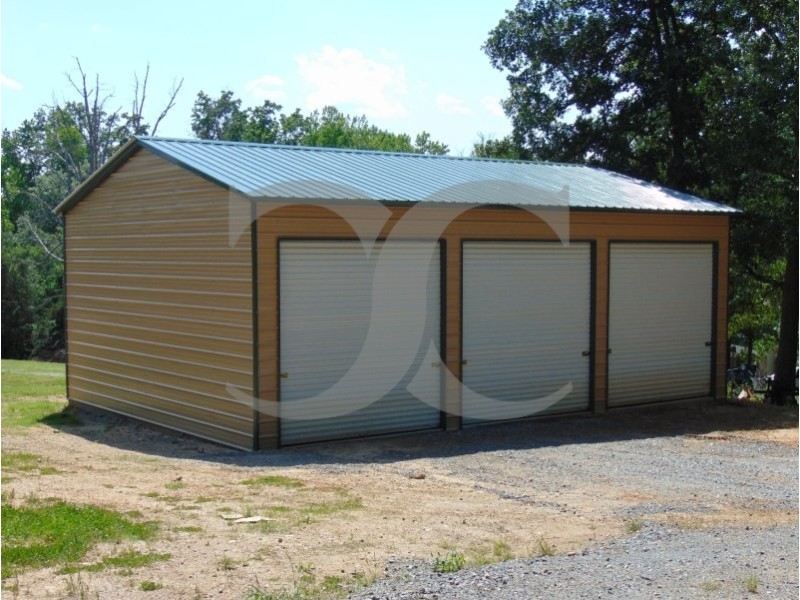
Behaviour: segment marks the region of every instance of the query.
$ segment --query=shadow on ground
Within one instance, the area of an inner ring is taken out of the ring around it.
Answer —
[[[798,405],[784,407],[761,404],[710,403],[706,401],[675,405],[656,405],[634,409],[613,410],[601,415],[580,414],[473,426],[456,432],[430,431],[290,447],[279,450],[247,453],[158,428],[130,419],[96,411],[68,409],[44,418],[41,422],[65,433],[76,435],[93,442],[153,456],[201,460],[241,466],[286,466],[324,464],[382,463],[424,458],[434,458],[506,450],[539,448],[663,437],[785,429],[798,427]]]

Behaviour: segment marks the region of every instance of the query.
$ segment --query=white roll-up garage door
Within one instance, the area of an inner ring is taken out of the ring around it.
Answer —
[[[432,256],[430,244],[411,242],[378,242],[369,255],[358,241],[281,241],[279,250],[281,443],[288,444],[439,427],[440,419],[441,366],[435,361],[422,361],[431,343],[440,349],[440,250],[437,243]]]
[[[713,261],[712,244],[635,244],[619,243],[610,245],[609,310],[609,343],[608,406],[613,407],[661,401],[707,396],[711,388]]]
[[[464,242],[463,247],[463,382],[462,402],[465,423],[522,416],[514,404],[529,406],[528,414],[564,412],[588,410],[590,401],[590,376],[591,246],[587,243],[574,243],[568,246],[547,242]]]

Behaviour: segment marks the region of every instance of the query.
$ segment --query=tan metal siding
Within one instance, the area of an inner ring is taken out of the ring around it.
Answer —
[[[233,386],[248,397],[253,394],[252,266],[249,228],[231,247],[229,243],[229,192],[142,149],[66,214],[67,331],[69,370],[68,394],[70,401],[95,406],[233,446],[250,449],[253,444],[253,405],[235,400],[226,387]]]
[[[595,411],[605,411],[607,403],[608,325],[608,278],[609,242],[626,240],[658,242],[671,241],[714,242],[718,244],[716,300],[716,352],[714,361],[717,398],[724,397],[725,382],[727,314],[727,284],[729,216],[718,215],[584,211],[572,211],[569,230],[571,239],[595,242],[595,254],[593,388],[593,407]],[[351,226],[334,212],[314,206],[291,206],[272,211],[260,217],[258,225],[259,303],[259,389],[261,399],[274,401],[278,399],[277,240],[316,237],[330,239],[353,238],[355,234]],[[461,240],[555,240],[556,236],[544,220],[522,210],[503,208],[477,208],[464,213],[449,225],[442,237],[446,248],[444,335],[447,367],[455,377],[447,380],[442,404],[457,414],[461,401],[456,381],[461,378]],[[272,416],[260,415],[259,448],[274,447],[278,441],[278,423]],[[382,237],[388,236],[397,222],[409,209],[404,207],[392,207],[390,220],[377,226],[377,233]],[[420,219],[434,219],[452,213],[452,209],[432,207],[418,213]],[[372,222],[376,214],[367,208],[362,213],[352,212],[351,219],[358,219],[360,224]],[[460,417],[450,415],[446,417],[447,429],[459,427]],[[546,217],[547,210],[540,210],[540,217]]]

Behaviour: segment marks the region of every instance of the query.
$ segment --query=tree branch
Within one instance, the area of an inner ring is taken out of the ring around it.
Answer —
[[[179,83],[178,81],[177,87],[173,82],[173,85],[167,105],[158,117],[155,122],[151,132],[151,135],[155,136],[159,125],[163,119],[174,106],[176,97],[182,87],[184,80],[182,77]]]
[[[38,243],[42,248],[47,255],[56,260],[64,264],[64,259],[51,251],[35,230],[27,217],[24,217],[20,219],[27,227]]]
[[[751,277],[760,282],[773,287],[777,288],[781,288],[783,285],[783,281],[781,280],[774,279],[759,273],[750,265],[744,265],[746,270]]]

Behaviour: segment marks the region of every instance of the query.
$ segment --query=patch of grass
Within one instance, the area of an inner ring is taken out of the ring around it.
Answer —
[[[130,550],[115,556],[104,557],[100,562],[87,565],[73,565],[61,569],[56,573],[63,574],[76,573],[82,571],[96,572],[101,571],[109,567],[116,567],[127,571],[132,569],[150,565],[156,562],[169,560],[173,556],[169,553],[150,553],[144,554],[134,550]]]
[[[543,557],[552,556],[554,555],[554,548],[545,538],[541,537],[537,539],[536,544],[537,556]]]
[[[745,577],[743,582],[746,590],[750,593],[757,593],[758,591],[759,581],[756,573],[752,572]]]
[[[151,498],[166,502],[172,503],[181,502],[182,498],[176,495],[163,495],[158,492],[149,492],[143,495],[143,497]]]
[[[141,582],[139,588],[143,591],[155,591],[163,588],[162,584],[150,580],[146,580]]]
[[[485,545],[470,548],[466,554],[466,565],[469,567],[478,567],[514,559],[515,558],[509,545],[503,540],[494,540],[489,547]],[[446,543],[441,544],[445,549],[454,550],[452,544]]]
[[[98,542],[116,542],[125,539],[143,540],[151,538],[157,530],[157,524],[153,522],[135,522],[116,512],[94,506],[70,504],[59,500],[32,501],[17,507],[7,504],[2,505],[2,579],[26,569],[32,569],[61,564],[77,563]]]
[[[2,454],[2,470],[14,473],[29,473],[38,472],[38,475],[51,475],[61,472],[50,466],[44,464],[42,458],[37,455],[29,453],[20,453],[11,452]]]
[[[377,575],[368,575],[360,570],[347,577],[336,575],[325,576],[321,582],[317,582],[316,569],[312,564],[298,564],[293,567],[299,577],[292,589],[282,589],[275,591],[266,591],[257,586],[253,586],[246,596],[244,600],[336,600],[363,589],[377,580]]]
[[[714,592],[719,590],[722,588],[722,584],[719,582],[713,582],[702,582],[699,587],[706,592]]]
[[[455,572],[463,569],[466,563],[466,559],[462,553],[455,551],[450,551],[445,557],[437,556],[434,559],[433,571],[439,573],[446,573]]]
[[[643,528],[644,524],[642,520],[638,519],[633,519],[625,521],[625,528],[628,533],[634,533],[639,531]]]
[[[224,554],[217,562],[219,570],[228,571],[235,569],[235,561],[230,557]]]
[[[36,470],[41,457],[37,455],[29,453],[2,453],[2,468],[5,470],[28,471]]]
[[[180,526],[173,529],[177,532],[194,533],[199,533],[203,532],[202,527],[196,526]]]
[[[494,558],[497,558],[497,562],[504,562],[515,558],[508,543],[502,540],[497,540],[493,542],[493,549],[492,547]]]
[[[273,486],[287,488],[300,488],[304,487],[304,483],[296,479],[280,475],[266,475],[247,479],[240,482],[242,485],[255,486]]]
[[[355,510],[363,508],[363,503],[361,498],[356,496],[351,496],[332,502],[313,503],[303,507],[302,512],[308,516],[317,516],[328,515],[340,511]]]
[[[81,423],[67,408],[65,396],[65,364],[30,361],[2,360],[2,419],[4,428],[21,428],[43,423],[54,426],[76,425]]]
[[[181,481],[171,481],[164,485],[165,488],[172,491],[181,489],[186,487],[185,483]]]
[[[207,503],[212,502],[216,499],[215,498],[203,496],[200,496],[193,501],[196,503]]]

